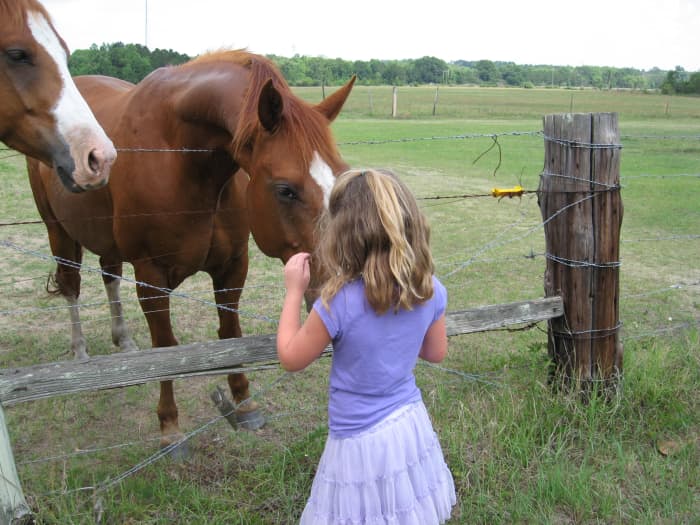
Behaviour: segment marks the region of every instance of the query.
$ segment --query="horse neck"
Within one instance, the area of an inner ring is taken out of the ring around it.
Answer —
[[[240,107],[245,88],[244,75],[241,67],[233,66],[225,70],[205,67],[189,68],[165,68],[150,76],[137,86],[138,93],[134,93],[133,99],[141,97],[159,105],[167,112],[172,110],[182,130],[191,129],[183,139],[189,141],[189,146],[193,145],[192,140],[198,142],[210,135],[228,136],[228,142],[232,138],[240,112]],[[202,135],[202,128],[209,128],[208,132]]]

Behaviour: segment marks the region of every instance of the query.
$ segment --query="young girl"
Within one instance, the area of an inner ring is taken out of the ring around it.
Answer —
[[[332,190],[318,250],[321,266],[329,277],[304,324],[300,323],[300,306],[310,278],[309,253],[299,253],[288,260],[284,271],[286,292],[277,335],[277,351],[282,366],[289,371],[301,370],[315,360],[331,341],[334,349],[331,368],[329,395],[329,435],[300,524],[358,524],[428,525],[446,522],[456,501],[454,483],[412,373],[418,357],[431,362],[442,362],[447,350],[445,313],[447,296],[445,288],[433,275],[433,263],[429,248],[429,227],[414,198],[406,186],[392,173],[380,170],[352,171],[339,176]]]

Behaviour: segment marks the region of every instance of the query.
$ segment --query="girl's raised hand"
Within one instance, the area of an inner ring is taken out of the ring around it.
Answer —
[[[299,252],[290,258],[285,265],[284,270],[285,287],[288,292],[298,292],[303,293],[308,287],[310,279],[310,262],[311,254],[304,252]]]

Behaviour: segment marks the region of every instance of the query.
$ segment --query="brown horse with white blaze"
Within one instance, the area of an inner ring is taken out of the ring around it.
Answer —
[[[53,167],[67,189],[74,192],[100,187],[107,182],[111,166],[116,157],[116,150],[75,86],[67,67],[68,50],[65,43],[55,30],[49,15],[37,0],[0,0],[0,140],[12,148],[39,159]]]
[[[339,113],[352,88],[354,78],[317,105],[310,105],[294,95],[275,66],[266,58],[243,51],[222,51],[208,54],[180,66],[158,69],[137,85],[106,77],[76,77],[76,84],[120,150],[119,160],[115,163],[109,184],[103,189],[78,195],[64,192],[46,166],[28,158],[30,180],[38,208],[46,224],[53,255],[79,264],[83,247],[99,255],[107,290],[113,310],[113,341],[127,350],[134,347],[124,328],[119,305],[118,280],[124,261],[132,263],[138,283],[137,292],[150,330],[153,347],[177,345],[170,321],[168,290],[173,290],[187,277],[201,270],[211,274],[219,311],[219,338],[241,337],[237,309],[248,266],[248,243],[249,231],[264,254],[286,261],[293,253],[314,249],[316,222],[325,205],[335,175],[346,169],[330,130],[330,123]],[[161,446],[171,445],[181,437],[171,380],[162,383],[158,412],[162,433]],[[81,279],[75,266],[59,264],[55,276],[59,289],[72,305],[77,305]],[[249,397],[248,379],[241,373],[227,377],[236,404]],[[76,308],[71,308],[74,330],[72,345],[77,357],[87,357]],[[254,403],[247,402],[241,413],[257,410]]]

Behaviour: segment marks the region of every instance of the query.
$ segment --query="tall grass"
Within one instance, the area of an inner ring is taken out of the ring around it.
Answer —
[[[620,115],[624,214],[621,253],[621,317],[623,321],[624,375],[617,397],[606,403],[594,397],[588,404],[547,387],[546,325],[528,331],[484,333],[453,337],[442,369],[419,364],[416,375],[457,484],[458,500],[451,523],[648,523],[697,523],[700,512],[700,403],[696,391],[700,378],[700,266],[698,260],[700,237],[700,106],[696,99],[636,93],[583,90],[541,90],[440,88],[437,115],[432,116],[435,88],[402,88],[399,92],[399,119],[389,119],[391,88],[358,87],[333,128],[344,156],[352,166],[383,166],[395,170],[415,192],[431,222],[437,271],[448,288],[450,310],[543,296],[544,242],[536,196],[527,193],[522,199],[462,198],[519,183],[528,190],[536,190],[543,163],[543,142],[538,134],[490,136],[513,131],[537,133],[546,112],[617,111]],[[322,359],[303,372],[287,376],[279,370],[254,372],[249,379],[270,420],[261,431],[234,431],[219,421],[193,439],[194,456],[181,463],[167,458],[145,466],[113,486],[108,483],[157,451],[156,384],[22,404],[6,409],[17,463],[25,492],[42,523],[57,524],[172,524],[293,524],[302,510],[327,432],[325,420],[329,359]],[[53,264],[37,255],[50,253],[43,225],[3,226],[1,237],[22,249],[3,248],[0,366],[11,367],[70,358],[68,315],[60,299],[46,296],[43,284]],[[281,263],[264,257],[251,242],[251,266],[243,301],[245,334],[274,332],[282,296]],[[20,158],[0,159],[0,222],[32,221],[38,217]],[[83,272],[83,294],[85,329],[92,355],[111,352],[107,309],[99,275]],[[223,378],[177,380],[176,392],[183,429],[193,431],[217,417],[208,395]],[[179,298],[173,301],[173,321],[181,343],[216,338],[216,315],[211,309]],[[129,324],[140,346],[148,348],[148,332],[132,286],[125,282],[123,292]],[[210,281],[199,274],[185,282],[180,291],[210,299]],[[298,90],[311,102],[320,100],[320,90]],[[85,266],[98,267],[95,256],[87,255]]]

